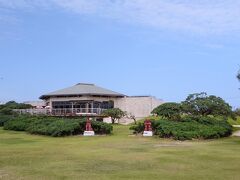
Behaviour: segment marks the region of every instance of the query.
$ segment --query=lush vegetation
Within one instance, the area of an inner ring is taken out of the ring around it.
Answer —
[[[5,104],[1,105],[0,106],[0,115],[12,115],[13,113],[13,111],[11,110],[16,109],[27,109],[32,107],[31,105],[22,103],[18,103],[14,101],[10,101]]]
[[[111,108],[113,109],[108,109],[103,112],[102,115],[105,116],[111,117],[112,124],[113,124],[119,121],[119,119],[120,119],[125,116],[126,116],[126,112],[125,112],[118,108]]]
[[[15,118],[18,115],[12,111],[14,110],[12,109],[25,109],[32,108],[32,106],[28,104],[20,103],[18,103],[14,101],[10,101],[5,104],[0,105],[0,127],[4,125],[4,123],[10,120]]]
[[[152,114],[156,114],[157,116],[161,116],[170,120],[180,120],[181,118],[181,105],[177,103],[165,103],[161,105],[156,108],[152,111]]]
[[[227,119],[229,120],[227,120],[229,124],[234,125],[240,125],[240,116],[238,116],[234,119],[230,118]]]
[[[108,180],[112,179],[116,180],[129,179],[150,180],[163,179],[167,180],[172,179],[196,180],[201,179],[216,179],[220,180],[233,179],[239,179],[240,155],[240,142],[238,137],[232,137],[210,141],[173,141],[168,139],[146,138],[139,136],[130,136],[129,126],[124,126],[114,125],[113,135],[109,136],[93,137],[89,137],[75,136],[54,138],[46,136],[33,136],[23,132],[9,131],[5,131],[0,128],[0,179],[49,179],[53,180],[58,179],[67,179]]]
[[[61,136],[65,136],[82,134],[83,133],[85,129],[86,121],[85,119],[68,119],[40,116],[17,116],[12,119],[8,119],[8,121],[4,122],[4,129],[7,130],[21,131],[25,131],[32,134],[36,134],[52,136],[56,137]],[[106,123],[94,121],[92,121],[92,127],[96,134],[110,134],[112,130],[112,126]]]
[[[233,114],[232,109],[232,107],[221,98],[213,95],[208,96],[206,93],[198,93],[194,94],[190,94],[186,99],[186,100],[181,103],[182,111],[182,113],[200,116],[206,116],[210,115],[215,116],[225,116],[225,117],[234,115]]]
[[[180,121],[182,116],[188,115],[197,116],[209,116],[209,115],[218,117],[219,116],[230,117],[228,116],[234,117],[234,112],[232,111],[232,107],[222,99],[222,98],[211,95],[209,96],[205,93],[197,93],[195,94],[190,94],[186,99],[186,100],[180,103],[166,103],[159,106],[152,111],[152,114],[156,114],[155,115],[164,117],[170,120],[176,120]]]
[[[224,137],[231,135],[232,131],[232,127],[225,119],[219,118],[195,116],[187,116],[183,118],[182,117],[181,121],[170,121],[165,119],[153,120],[152,121],[152,126],[154,134],[160,137],[165,138],[172,138],[178,140],[182,140],[203,139],[208,139]],[[139,122],[138,124],[130,127],[131,130],[134,130],[134,133],[142,133],[144,130],[144,124],[143,122]]]
[[[10,115],[0,114],[0,126],[1,128],[4,124],[6,122],[15,118],[15,116],[14,115]]]
[[[237,108],[234,112],[236,116],[240,116],[240,108]]]
[[[232,131],[232,127],[229,123],[228,119],[235,117],[231,106],[222,99],[222,98],[214,96],[213,95],[209,96],[205,93],[199,93],[195,94],[190,94],[186,99],[186,100],[180,103],[166,103],[159,106],[151,112],[156,115],[158,119],[151,122],[152,123],[154,134],[164,138],[171,138],[179,140],[204,139],[208,139],[224,137],[231,135]],[[144,130],[144,122],[139,122],[138,124],[131,127],[134,133],[142,133]]]

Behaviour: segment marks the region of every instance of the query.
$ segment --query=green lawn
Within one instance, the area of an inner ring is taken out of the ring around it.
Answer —
[[[171,140],[160,139],[156,137],[150,138],[131,136],[127,126],[114,126],[114,134],[110,136],[87,137],[77,136],[73,137],[57,138],[29,135],[23,132],[17,132],[0,130],[0,179],[79,179],[83,180],[92,179],[96,180],[107,179],[155,179],[224,179],[239,179],[240,175],[240,138],[232,137],[223,139],[207,141],[180,142]]]

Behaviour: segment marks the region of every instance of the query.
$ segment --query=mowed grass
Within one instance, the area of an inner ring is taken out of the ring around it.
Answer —
[[[160,139],[156,137],[146,138],[139,136],[132,136],[128,126],[114,126],[114,130],[113,135],[109,136],[84,137],[80,136],[58,138],[30,135],[23,132],[17,132],[0,130],[0,179],[78,179],[85,180],[92,179],[96,180],[119,179],[145,179],[149,180],[154,179],[224,179],[240,179],[240,138],[232,137],[217,140],[205,141],[189,141],[181,142],[172,140]]]

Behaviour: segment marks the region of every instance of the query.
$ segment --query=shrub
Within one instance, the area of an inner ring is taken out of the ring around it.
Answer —
[[[42,120],[33,122],[30,125],[27,129],[27,133],[28,132],[32,134],[37,134],[53,136],[65,136],[72,135],[81,134],[85,131],[86,120],[70,119],[55,119],[50,120],[48,119],[44,119]],[[96,134],[110,134],[112,131],[112,126],[106,123],[94,121],[91,122],[92,126],[92,127]]]
[[[8,107],[3,107],[5,108],[0,109],[0,113],[4,115],[9,115],[13,114],[13,113],[12,109]]]
[[[144,130],[145,126],[144,125],[144,121],[138,121],[138,123],[131,126],[130,129],[131,131],[132,129],[134,134],[142,133]],[[153,130],[157,128],[156,127],[158,126],[158,121],[155,119],[150,118],[152,119],[150,119],[152,127]]]
[[[144,123],[143,122],[139,122],[135,125],[132,125],[130,128],[130,130],[133,130],[135,134],[136,134],[140,133],[144,131]]]
[[[75,120],[53,119],[40,119],[42,120],[37,120],[29,124],[28,129],[27,127],[26,131],[32,134],[38,134],[52,136],[56,137],[59,136],[65,136],[72,135],[76,134],[77,130],[78,129],[80,128],[79,123]]]
[[[98,134],[110,134],[112,132],[113,128],[110,124],[105,123],[96,121],[92,121],[92,127],[94,131]],[[84,123],[84,128],[85,126],[85,121]]]
[[[28,127],[36,118],[24,116],[20,116],[15,118],[11,120],[10,120],[5,123],[4,124],[4,129],[7,130],[21,131],[25,131]]]
[[[183,118],[181,122],[165,120],[163,119],[152,121],[152,127],[155,135],[158,135],[159,137],[166,138],[172,138],[178,140],[204,139],[208,139],[224,137],[231,135],[232,131],[232,127],[231,126],[226,120],[221,118],[205,117],[199,116],[201,117],[191,116],[187,116]],[[139,133],[143,132],[144,128],[144,124],[143,123],[139,123],[135,126],[130,127],[131,130],[134,130],[134,133]]]
[[[0,114],[0,127],[4,126],[4,122],[5,123],[10,120],[15,118],[13,117],[15,116],[10,115],[6,115]]]
[[[152,114],[156,114],[157,116],[161,116],[167,119],[172,120],[179,121],[181,118],[181,104],[175,103],[166,103],[162,104],[155,108],[152,112]]]
[[[56,137],[63,136],[67,136],[72,135],[81,134],[85,131],[86,120],[82,119],[67,119],[48,117],[44,117],[24,116],[20,116],[18,117],[5,123],[4,124],[4,129],[9,130],[22,131],[26,131],[32,134],[36,134],[52,136]],[[92,127],[96,134],[110,134],[112,131],[112,126],[106,123],[94,121],[92,121]]]
[[[14,101],[10,101],[5,104],[1,105],[0,106],[0,114],[9,115],[16,114],[13,111],[13,109],[27,109],[32,108],[32,106],[28,104],[18,103]]]

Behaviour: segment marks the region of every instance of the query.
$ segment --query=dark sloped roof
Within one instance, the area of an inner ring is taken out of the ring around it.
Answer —
[[[49,93],[41,96],[40,99],[45,99],[49,97],[56,96],[67,96],[88,95],[97,95],[102,96],[119,97],[124,97],[125,95],[109,90],[95,85],[94,84],[80,83],[74,86]]]

